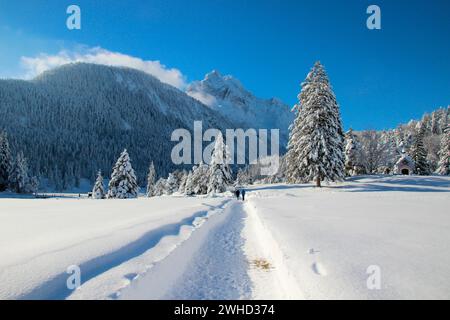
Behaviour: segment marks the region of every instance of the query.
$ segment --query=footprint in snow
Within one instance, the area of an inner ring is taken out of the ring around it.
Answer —
[[[312,265],[312,270],[318,275],[322,276],[326,276],[327,274],[327,272],[325,268],[322,264],[318,262],[314,262]]]
[[[110,299],[111,299],[115,300],[119,298],[120,294],[120,292],[115,292],[111,294],[107,297]]]

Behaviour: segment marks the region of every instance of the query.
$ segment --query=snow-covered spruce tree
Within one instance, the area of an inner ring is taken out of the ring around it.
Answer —
[[[101,172],[102,171],[98,171],[97,178],[93,188],[92,195],[93,198],[96,199],[104,199],[105,197],[105,192],[104,188],[103,179]]]
[[[385,165],[388,171],[383,173],[393,173],[395,166],[396,162],[397,162],[400,155],[401,154],[398,148],[397,139],[395,131],[385,131],[384,133],[383,131],[381,138],[383,142],[384,140],[385,160]]]
[[[167,179],[167,185],[166,183],[167,189],[166,187],[167,193],[169,195],[174,193],[178,191],[179,187],[179,183],[177,178],[175,174],[173,173],[169,173],[169,175]]]
[[[155,169],[154,164],[152,161],[149,167],[147,178],[147,184],[146,195],[147,197],[151,197],[154,196],[154,191],[156,179],[156,173]]]
[[[229,150],[224,142],[222,134],[219,134],[216,139],[209,169],[209,174],[207,194],[220,193],[226,192],[228,186],[229,186],[233,183],[232,172],[230,167],[228,163],[228,159],[230,158]]]
[[[348,176],[352,176],[363,173],[361,161],[361,146],[359,141],[356,135],[354,134],[352,128],[345,135],[346,142],[345,149],[345,171]]]
[[[431,133],[431,125],[432,119],[430,115],[431,114],[425,113],[422,117],[422,119],[420,120],[418,125],[422,125],[424,126],[425,134]]]
[[[429,165],[427,159],[427,152],[425,148],[423,143],[426,129],[424,124],[420,123],[418,126],[418,130],[416,135],[412,146],[410,152],[412,158],[415,163],[415,173],[421,175],[430,175],[430,170]]]
[[[440,134],[439,121],[439,116],[437,111],[433,111],[435,112],[432,112],[431,125],[430,131],[431,129],[431,134],[436,135]]]
[[[193,171],[191,179],[192,188],[193,194],[200,195],[207,194],[208,190],[209,176],[209,167],[208,165],[201,162]]]
[[[30,180],[30,182],[31,188],[33,193],[37,192],[39,188],[39,178],[36,176],[32,176]]]
[[[167,183],[166,179],[162,178],[161,178],[156,182],[154,190],[154,196],[160,196],[168,194],[167,189]]]
[[[35,191],[32,182],[31,178],[29,174],[29,170],[27,161],[22,152],[19,152],[17,156],[13,162],[9,177],[9,187],[11,191],[18,193],[31,193]]]
[[[302,84],[302,88],[299,98],[300,103],[295,106],[297,114],[295,121],[291,127],[286,160],[286,174],[287,182],[292,183],[305,182],[315,180],[316,186],[321,187],[321,181],[341,181],[344,177],[344,138],[339,108],[326,73],[320,62],[316,63]]]
[[[441,132],[443,133],[449,124],[450,112],[450,106],[446,107],[448,108],[442,108],[440,112],[441,113],[439,121],[439,127]]]
[[[194,194],[193,187],[193,170],[194,172],[197,168],[195,165],[192,169],[192,171],[189,171],[188,175],[187,176],[185,185],[184,190],[184,194],[187,195],[192,195]]]
[[[185,194],[186,183],[187,183],[189,173],[185,170],[183,170],[180,179],[180,185],[178,191],[179,193],[184,194]]]
[[[0,192],[4,191],[8,188],[9,184],[9,177],[12,167],[12,159],[8,140],[7,133],[3,130],[0,134]]]
[[[176,181],[177,188],[178,189],[173,192],[179,192],[181,185],[183,182],[183,178],[184,180],[187,174],[187,171],[185,170],[180,170],[178,169],[174,171],[173,174]]]
[[[439,152],[439,159],[437,171],[435,172],[441,175],[450,175],[450,126],[447,126],[442,137],[441,144]]]
[[[137,181],[135,173],[131,165],[131,161],[126,148],[121,154],[114,167],[109,184],[108,198],[119,198],[117,199],[136,198],[138,195],[139,187]]]

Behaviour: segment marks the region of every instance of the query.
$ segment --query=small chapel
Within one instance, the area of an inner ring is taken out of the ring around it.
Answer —
[[[409,175],[413,174],[415,168],[415,164],[413,159],[404,151],[403,151],[401,156],[400,158],[397,162],[395,166],[395,173],[398,174],[405,175]]]

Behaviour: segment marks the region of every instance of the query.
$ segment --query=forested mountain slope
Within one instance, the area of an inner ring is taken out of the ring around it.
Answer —
[[[83,177],[93,179],[99,168],[108,177],[112,166],[122,150],[127,147],[140,181],[142,184],[150,161],[154,161],[158,175],[165,175],[174,168],[170,159],[171,149],[175,143],[170,141],[172,131],[177,128],[192,130],[194,120],[202,120],[204,129],[210,127],[224,129],[233,127],[230,121],[181,91],[145,73],[131,69],[79,63],[66,65],[45,73],[30,81],[14,80],[0,80],[0,128],[7,131],[13,152],[23,151],[34,173],[55,183],[57,188],[61,189],[78,184],[78,180]]]

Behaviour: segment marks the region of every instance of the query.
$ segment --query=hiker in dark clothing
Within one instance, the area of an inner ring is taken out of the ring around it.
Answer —
[[[242,195],[242,200],[245,201],[245,192],[246,194],[245,189],[242,189],[241,193]]]
[[[235,193],[237,200],[239,200],[240,192],[240,190],[238,189],[236,189]]]

